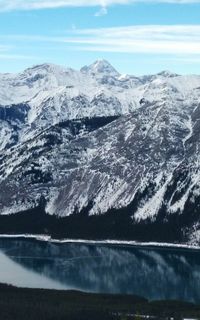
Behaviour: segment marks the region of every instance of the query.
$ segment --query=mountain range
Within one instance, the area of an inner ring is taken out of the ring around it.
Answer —
[[[200,76],[194,75],[182,76],[165,70],[157,74],[138,77],[130,75],[122,75],[106,60],[98,60],[89,66],[85,66],[79,71],[51,64],[38,65],[17,74],[0,74],[0,233],[45,233],[56,237],[75,238],[134,240],[200,244]]]

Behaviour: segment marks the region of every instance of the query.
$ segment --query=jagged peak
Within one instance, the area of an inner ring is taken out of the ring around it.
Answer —
[[[179,75],[168,70],[164,70],[160,72],[157,74],[157,75],[169,78],[175,77],[179,76]]]
[[[66,68],[66,67],[51,63],[45,63],[41,64],[35,65],[31,67],[24,70],[22,74],[27,74],[44,73],[51,73],[55,74],[69,72],[73,72],[75,71],[71,68]]]
[[[59,66],[51,63],[45,63],[41,64],[33,65],[33,66],[28,68],[24,70],[24,72],[28,72],[33,71],[40,70],[44,69],[42,70],[49,70],[57,68],[59,68]]]
[[[99,59],[95,61],[95,62],[88,66],[84,66],[81,70],[81,72],[89,73],[100,74],[104,74],[108,75],[119,76],[119,73],[107,60],[103,59]]]

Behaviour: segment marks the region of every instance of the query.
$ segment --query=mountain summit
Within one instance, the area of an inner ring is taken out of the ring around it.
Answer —
[[[83,67],[81,70],[82,72],[96,75],[98,74],[102,74],[114,76],[116,77],[120,75],[116,69],[107,61],[103,59],[99,59],[92,64],[88,66]]]

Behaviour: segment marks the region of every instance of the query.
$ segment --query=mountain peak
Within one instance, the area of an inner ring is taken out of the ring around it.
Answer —
[[[66,68],[62,66],[51,63],[45,63],[41,64],[35,65],[31,67],[24,70],[24,73],[35,73],[39,72],[52,73],[62,72],[66,71]]]
[[[178,74],[171,72],[167,70],[162,70],[164,71],[159,72],[157,75],[169,78],[176,77],[178,76]]]
[[[92,64],[88,66],[84,66],[81,70],[81,72],[93,74],[104,74],[108,75],[119,76],[119,74],[117,70],[106,60],[102,59],[98,59]]]

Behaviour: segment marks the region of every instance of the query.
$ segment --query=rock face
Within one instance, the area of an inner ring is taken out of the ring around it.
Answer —
[[[200,76],[182,76],[165,71],[156,75],[139,77],[120,75],[107,61],[101,60],[78,71],[47,64],[36,66],[16,75],[0,74],[0,193],[0,220],[11,213],[16,219],[23,212],[29,212],[41,207],[41,201],[47,217],[61,217],[66,221],[73,221],[72,215],[77,217],[75,237],[84,236],[82,228],[92,225],[91,232],[87,231],[87,236],[102,238],[106,237],[115,238],[195,243],[200,243],[200,121]],[[93,234],[93,228],[102,226],[102,233]],[[67,228],[65,236],[71,235]],[[80,224],[84,216],[84,225]],[[107,227],[109,232],[103,234]]]

